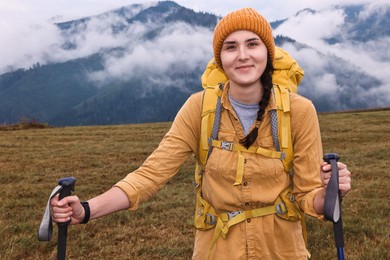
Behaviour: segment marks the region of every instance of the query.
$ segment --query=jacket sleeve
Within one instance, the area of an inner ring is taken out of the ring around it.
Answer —
[[[146,201],[155,195],[178,171],[180,167],[189,157],[193,153],[197,151],[198,146],[201,112],[201,93],[196,93],[189,98],[182,107],[175,118],[173,123],[169,131],[163,138],[158,147],[154,151],[138,169],[128,175],[114,186],[121,188],[127,195],[130,202],[130,210],[134,210],[138,208],[139,203]]]
[[[322,189],[323,186],[320,175],[320,166],[322,162],[322,144],[319,124],[317,114],[314,106],[311,101],[297,95],[292,95],[291,120],[292,118],[292,135],[294,151],[294,175],[293,179],[294,187],[294,193],[296,194],[296,198],[301,208],[305,213],[322,220],[323,215],[318,215],[314,208],[314,199],[318,191]]]

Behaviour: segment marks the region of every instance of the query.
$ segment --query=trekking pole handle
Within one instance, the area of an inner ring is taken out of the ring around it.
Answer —
[[[337,154],[333,153],[328,153],[323,156],[324,161],[331,164],[332,172],[332,176],[330,182],[334,181],[333,183],[333,187],[329,187],[330,184],[328,184],[328,188],[325,196],[324,215],[326,219],[333,221],[333,226],[335,238],[335,242],[338,252],[338,259],[344,259],[344,254],[343,250],[344,246],[343,231],[342,219],[341,208],[341,196],[338,185],[340,183],[338,182],[339,172],[337,163],[341,157]],[[327,203],[326,202],[327,200],[331,200],[335,193],[337,194],[336,200],[337,200],[336,204],[336,208],[334,208],[334,212],[329,212]],[[335,211],[338,214],[334,214]],[[329,189],[329,194],[327,193]]]
[[[332,153],[328,153],[323,156],[324,161],[331,164],[331,168],[332,174],[329,180],[326,190],[324,206],[324,215],[326,219],[337,223],[340,216],[340,205],[341,199],[339,188],[339,174],[337,162],[340,158],[339,154]]]
[[[73,177],[66,177],[59,180],[58,183],[62,188],[60,191],[59,196],[59,200],[71,195],[71,192],[75,190],[75,185],[76,179]],[[68,222],[57,223],[59,224],[63,224],[64,223],[68,224],[70,222]]]
[[[66,258],[66,248],[67,230],[69,223],[70,225],[71,220],[68,220],[70,221],[57,223],[58,229],[58,234],[57,255],[57,260],[65,260]],[[72,191],[74,191],[76,179],[73,177],[67,177],[59,180],[58,184],[62,187],[59,194],[59,200],[60,200],[67,196],[70,196]]]
[[[339,183],[338,176],[339,178],[339,172],[337,163],[340,159],[340,157],[338,154],[334,153],[328,153],[323,156],[323,160],[327,162],[327,163],[331,165],[332,176],[334,176],[330,178],[336,179],[337,185],[337,192],[339,196],[340,200],[341,198],[341,194],[340,194],[338,185]]]

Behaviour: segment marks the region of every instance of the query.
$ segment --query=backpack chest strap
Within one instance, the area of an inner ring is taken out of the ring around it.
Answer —
[[[263,155],[263,156],[275,159],[279,159],[281,160],[285,158],[285,153],[260,147],[252,146],[248,148],[247,148],[240,144],[236,144],[231,142],[215,140],[210,138],[209,140],[209,144],[214,147],[230,151],[241,152],[253,153]]]
[[[261,147],[250,146],[252,147],[247,148],[239,144],[235,144],[231,142],[215,140],[210,138],[209,143],[211,147],[222,149],[233,152],[238,152],[238,157],[236,175],[235,183],[232,185],[236,186],[241,185],[243,179],[245,159],[241,152],[253,153],[262,155],[266,157],[283,160],[286,153],[273,150],[269,150]]]

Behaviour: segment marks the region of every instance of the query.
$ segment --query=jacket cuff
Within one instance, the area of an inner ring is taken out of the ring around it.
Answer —
[[[318,192],[322,190],[323,188],[322,186],[321,188],[317,188],[310,192],[311,193],[306,194],[304,198],[301,202],[301,208],[304,212],[304,213],[309,215],[320,220],[325,221],[324,215],[322,214],[318,214],[315,209],[314,206],[314,200]]]
[[[121,189],[127,196],[130,203],[130,208],[129,206],[128,210],[137,210],[139,205],[139,198],[138,194],[135,190],[130,184],[123,180],[120,181],[113,186]]]

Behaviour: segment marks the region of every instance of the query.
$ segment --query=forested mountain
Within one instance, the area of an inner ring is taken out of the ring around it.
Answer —
[[[136,4],[91,17],[55,24],[56,44],[52,44],[30,68],[12,68],[0,76],[0,123],[10,123],[18,121],[22,118],[33,118],[54,125],[92,125],[171,121],[181,106],[192,93],[201,90],[200,78],[207,63],[212,56],[212,31],[219,18],[213,14],[194,11],[169,1],[146,4]],[[298,92],[312,99],[318,111],[330,111],[390,106],[390,81],[379,71],[390,65],[390,55],[388,49],[390,42],[390,30],[388,26],[390,18],[390,6],[357,5],[334,7],[330,10],[302,10],[293,17],[271,23],[274,30],[276,43],[291,53],[305,70],[305,77]],[[308,38],[305,27],[314,21],[334,14],[340,21],[327,33],[316,35],[316,41]]]

